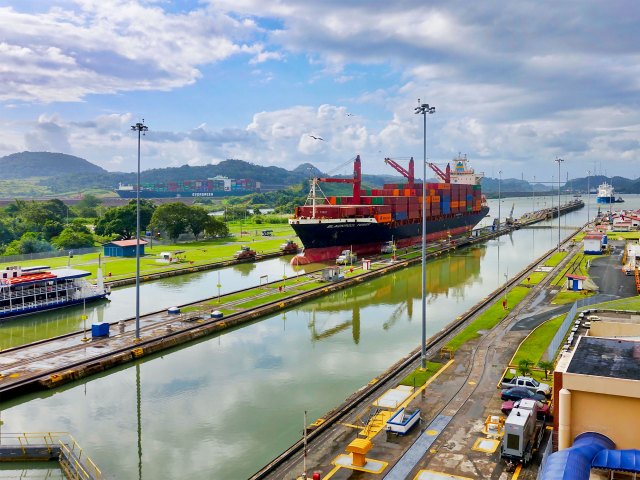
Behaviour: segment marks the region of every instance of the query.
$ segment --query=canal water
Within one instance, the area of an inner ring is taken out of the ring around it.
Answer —
[[[242,479],[251,475],[301,436],[303,412],[307,409],[309,421],[318,418],[419,345],[421,334],[421,273],[419,265],[316,300],[246,326],[91,378],[51,391],[0,403],[2,432],[69,431],[109,478],[129,479],[144,478]],[[432,335],[503,283],[538,256],[557,245],[557,219],[539,224],[540,228],[524,229],[427,263],[427,335]],[[210,296],[217,282],[216,271],[163,280],[154,290],[142,291],[145,312]],[[586,220],[586,207],[560,218],[562,239]],[[514,204],[515,217],[531,209],[532,199],[505,199],[500,208],[503,219]],[[132,289],[123,289],[124,308],[114,299],[101,314],[106,317],[109,308],[132,311]],[[239,280],[242,287],[258,284],[262,266],[258,265]],[[288,267],[282,262],[274,266],[270,275],[281,274]],[[495,200],[491,213],[498,212]]]

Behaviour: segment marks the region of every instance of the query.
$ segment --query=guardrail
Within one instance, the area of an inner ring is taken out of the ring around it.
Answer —
[[[58,460],[60,467],[67,478],[75,480],[98,480],[102,479],[102,473],[95,463],[87,456],[74,438],[68,432],[34,432],[22,433],[0,433],[0,461],[31,461]]]

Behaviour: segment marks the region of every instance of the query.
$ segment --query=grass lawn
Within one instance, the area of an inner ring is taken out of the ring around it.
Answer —
[[[171,271],[214,262],[232,259],[234,253],[243,245],[248,245],[259,254],[277,251],[285,238],[295,238],[293,231],[287,224],[260,224],[260,230],[251,231],[251,235],[177,244],[148,244],[145,248],[145,255],[140,258],[140,268],[142,276],[167,271]],[[20,266],[46,265],[53,268],[69,266],[87,271],[95,278],[99,252],[81,255],[75,255],[70,260],[67,256],[21,261]],[[111,279],[131,277],[135,275],[135,257],[102,257],[102,268],[106,279],[111,272]],[[181,262],[169,264],[157,262],[159,254],[168,251],[185,251],[180,254]],[[264,229],[273,229],[275,235],[283,234],[283,237],[263,237],[260,232]],[[0,268],[16,264],[0,263]]]
[[[636,240],[640,239],[640,231],[634,231],[632,232],[608,232],[607,235],[609,239],[614,240],[624,240],[622,239],[631,240]]]
[[[562,314],[551,319],[538,326],[522,343],[514,355],[510,365],[518,365],[520,361],[526,359],[532,361],[534,365],[537,365],[557,331],[567,314]]]
[[[566,257],[567,253],[568,252],[556,252],[543,264],[546,266],[554,267],[556,266]]]
[[[468,341],[476,338],[480,336],[479,331],[484,330],[488,331],[500,322],[509,312],[513,305],[517,305],[530,291],[527,287],[516,286],[508,294],[508,307],[506,311],[502,307],[502,296],[499,297],[497,301],[481,314],[470,324],[450,341],[445,346],[455,351],[462,345]]]
[[[561,305],[574,302],[585,298],[594,294],[594,292],[584,290],[582,291],[562,291],[557,294],[551,302],[551,304],[556,305]]]
[[[596,308],[618,310],[625,310],[636,311],[640,310],[640,296],[635,296],[627,298],[614,300],[608,302],[604,302],[596,305],[592,305],[585,307],[581,310],[588,308]]]
[[[522,283],[521,281],[521,285],[535,285],[537,284],[545,278],[548,272],[544,272],[540,271],[542,272],[534,272],[532,273],[528,276],[529,280],[528,282],[526,278]]]
[[[428,361],[426,366],[426,370],[422,370],[419,368],[415,370],[400,382],[400,385],[412,386],[413,387],[419,387],[423,385],[434,375],[442,368],[443,364],[435,362]]]

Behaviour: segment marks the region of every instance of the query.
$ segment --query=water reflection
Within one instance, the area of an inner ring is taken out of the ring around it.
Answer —
[[[370,281],[355,288],[348,289],[317,299],[314,303],[299,305],[298,310],[309,312],[308,326],[312,343],[328,339],[350,328],[353,341],[357,345],[360,341],[361,319],[361,307],[365,306],[369,308],[382,305],[393,306],[381,326],[383,330],[390,330],[400,318],[407,318],[410,322],[413,317],[413,303],[421,298],[421,269],[414,266],[406,271],[398,272]],[[480,281],[480,269],[481,261],[486,252],[486,246],[476,246],[439,257],[427,263],[427,285],[428,303],[432,303],[441,296],[447,297],[451,295],[462,299],[465,289]]]

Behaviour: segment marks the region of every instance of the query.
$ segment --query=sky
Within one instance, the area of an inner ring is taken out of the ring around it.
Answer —
[[[442,166],[460,153],[467,155],[472,167],[490,177],[556,180],[567,178],[586,177],[588,173],[640,177],[640,7],[635,0],[500,1],[346,0],[303,1],[299,0],[140,0],[135,2],[115,0],[4,0],[0,6],[0,156],[27,150],[60,152],[79,156],[110,171],[134,172],[137,165],[137,135],[130,127],[143,119],[149,130],[141,142],[141,169],[213,164],[228,158],[292,169],[307,161],[328,174],[349,174],[354,156],[361,155],[363,174],[397,173],[383,163],[386,156],[405,164],[409,157],[423,159],[424,117],[414,112],[420,102],[436,107],[435,114],[426,116],[426,153],[428,160]]]

